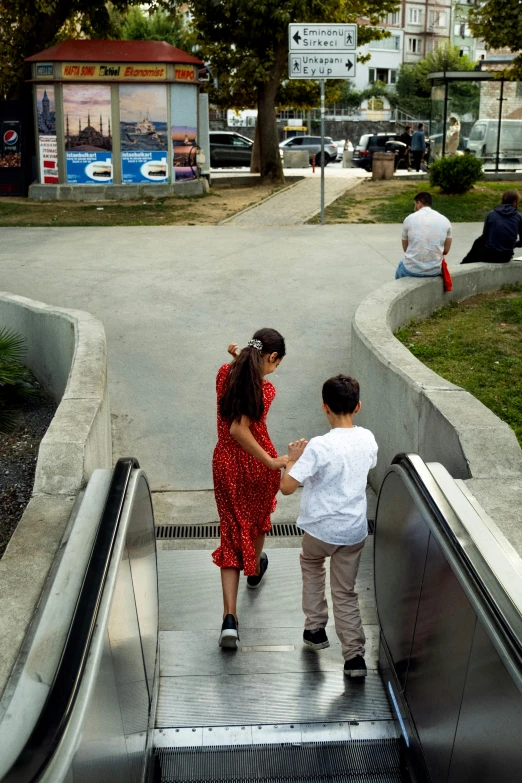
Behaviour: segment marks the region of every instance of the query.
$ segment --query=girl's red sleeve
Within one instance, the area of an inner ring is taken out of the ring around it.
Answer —
[[[216,389],[218,400],[222,397],[224,390],[226,380],[230,366],[229,364],[224,364],[219,370],[216,377]]]

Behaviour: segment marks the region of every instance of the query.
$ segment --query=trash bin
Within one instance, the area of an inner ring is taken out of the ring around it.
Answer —
[[[300,149],[302,150],[294,149],[283,149],[283,164],[284,168],[309,168],[309,154],[308,150]]]
[[[344,149],[343,153],[342,166],[344,168],[351,168],[352,166],[353,150]]]
[[[393,178],[395,167],[395,155],[391,152],[374,152],[372,160],[372,180],[387,180]]]

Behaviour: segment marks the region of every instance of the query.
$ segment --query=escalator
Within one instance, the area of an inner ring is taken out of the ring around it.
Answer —
[[[175,783],[179,781],[240,781],[370,783],[502,783],[518,779],[522,750],[518,741],[522,728],[522,565],[520,559],[469,493],[438,464],[425,465],[417,455],[399,455],[387,472],[379,493],[374,535],[369,538],[358,581],[363,621],[367,626],[369,674],[366,682],[343,679],[342,662],[332,629],[330,649],[312,655],[300,645],[298,549],[279,546],[270,549],[270,580],[260,591],[244,591],[240,598],[241,648],[230,657],[217,649],[220,592],[207,541],[157,551],[151,497],[145,474],[134,459],[120,460],[113,471],[96,471],[70,527],[26,647],[0,703],[0,782],[15,783]],[[52,644],[67,628],[54,667]],[[69,603],[76,572],[77,600]]]

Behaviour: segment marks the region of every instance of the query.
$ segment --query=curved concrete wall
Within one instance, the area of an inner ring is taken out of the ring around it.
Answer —
[[[7,293],[0,293],[0,326],[12,329],[24,337],[28,348],[26,362],[42,385],[60,404],[40,446],[32,497],[0,563],[0,639],[0,695],[4,691],[43,592],[47,578],[57,555],[78,495],[95,469],[112,467],[111,423],[107,383],[107,356],[105,334],[102,324],[88,313],[58,308]]]
[[[378,488],[388,465],[398,452],[416,452],[426,461],[442,462],[454,478],[495,480],[500,479],[522,480],[522,452],[512,430],[467,391],[446,381],[419,361],[393,335],[393,331],[415,319],[426,318],[435,310],[453,301],[460,301],[475,294],[496,290],[504,285],[522,282],[522,262],[516,261],[505,265],[482,264],[468,265],[452,270],[453,292],[444,293],[441,278],[425,279],[406,278],[388,284],[369,296],[357,309],[352,325],[352,348],[351,371],[361,384],[362,409],[357,422],[373,430],[379,446],[379,463],[369,478],[373,486]]]

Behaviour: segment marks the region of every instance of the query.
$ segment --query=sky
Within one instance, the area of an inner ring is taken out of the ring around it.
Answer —
[[[79,118],[83,129],[87,123],[87,116],[90,111],[92,125],[98,129],[100,113],[102,115],[105,131],[107,127],[107,123],[110,118],[111,109],[110,92],[110,85],[97,85],[63,84],[64,117],[68,115],[70,128],[76,129]]]
[[[167,116],[166,85],[154,85],[120,84],[120,120],[124,122],[135,122],[147,115],[152,122],[166,122]]]

